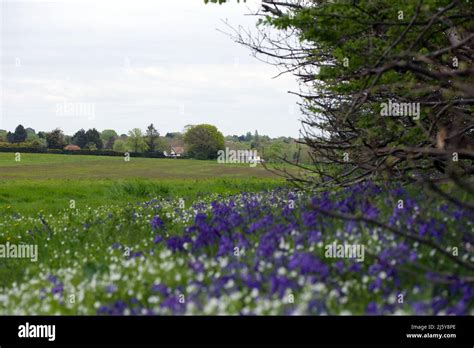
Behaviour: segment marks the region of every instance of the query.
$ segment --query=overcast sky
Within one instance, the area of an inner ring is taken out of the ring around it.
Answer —
[[[287,92],[298,88],[292,75],[272,79],[278,72],[277,68],[261,62],[252,57],[248,49],[235,43],[216,29],[226,29],[221,20],[226,19],[236,26],[255,27],[256,17],[244,15],[250,12],[248,7],[255,9],[261,1],[251,0],[247,4],[205,5],[203,0],[84,0],[38,1],[1,0],[2,106],[0,129],[13,130],[19,123],[37,130],[50,130],[59,126],[69,135],[81,128],[114,129],[122,134],[135,127],[145,129],[152,121],[161,133],[181,131],[186,124],[210,123],[215,125],[225,134],[241,134],[258,129],[259,133],[274,136],[298,136],[300,114],[296,103],[298,99]]]

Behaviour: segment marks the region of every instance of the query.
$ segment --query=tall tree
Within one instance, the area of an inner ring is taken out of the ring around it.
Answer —
[[[148,148],[148,152],[155,152],[157,147],[157,143],[159,138],[159,133],[156,129],[153,124],[150,124],[147,129],[146,134],[146,143]]]
[[[260,145],[260,138],[257,130],[255,130],[255,132],[252,144],[251,143],[251,148],[258,149]]]
[[[20,143],[26,141],[28,135],[24,127],[21,124],[17,126],[14,133],[13,134],[13,142],[16,143]]]

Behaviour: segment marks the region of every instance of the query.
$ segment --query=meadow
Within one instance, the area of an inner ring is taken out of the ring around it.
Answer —
[[[277,187],[285,182],[260,166],[252,168],[248,165],[236,164],[221,165],[215,161],[203,161],[180,159],[131,158],[130,163],[119,157],[93,156],[75,156],[44,154],[21,154],[21,161],[15,161],[15,153],[0,153],[0,215],[19,213],[34,214],[40,212],[57,212],[70,206],[72,199],[77,208],[96,207],[106,204],[136,202],[157,196],[164,197],[179,197],[188,201],[210,193],[226,194],[242,192],[246,190],[257,191]]]
[[[435,196],[394,185],[382,187],[367,182],[336,192],[297,192],[264,169],[189,160],[134,159],[128,164],[117,158],[41,155],[24,155],[19,163],[13,162],[11,154],[0,154],[1,196],[0,245],[29,245],[37,247],[37,261],[27,258],[0,258],[0,314],[124,315],[201,314],[261,315],[432,314],[457,315],[474,314],[472,277],[473,213],[453,204],[439,203]],[[328,246],[351,245],[364,247],[362,255],[328,254]],[[344,214],[358,214],[359,220],[343,220],[322,214],[322,211]],[[386,221],[387,227],[370,224],[371,218]],[[74,208],[70,206],[70,199],[76,200]],[[424,240],[440,248],[430,247]]]

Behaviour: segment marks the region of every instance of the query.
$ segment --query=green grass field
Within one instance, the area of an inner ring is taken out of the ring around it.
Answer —
[[[92,207],[114,203],[142,202],[147,199],[158,197],[182,198],[186,201],[211,193],[230,194],[246,191],[257,191],[282,185],[285,182],[259,165],[253,168],[248,165],[220,164],[214,161],[138,158],[131,158],[130,163],[119,157],[63,155],[41,154],[21,154],[21,161],[16,162],[14,153],[0,153],[0,214],[34,214],[38,212],[53,213],[69,207],[73,199],[77,208],[88,206]]]

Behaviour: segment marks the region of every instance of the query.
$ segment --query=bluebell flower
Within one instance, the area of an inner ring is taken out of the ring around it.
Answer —
[[[164,226],[164,223],[162,219],[158,216],[154,216],[152,220],[151,221],[151,225],[154,230],[158,229]]]

